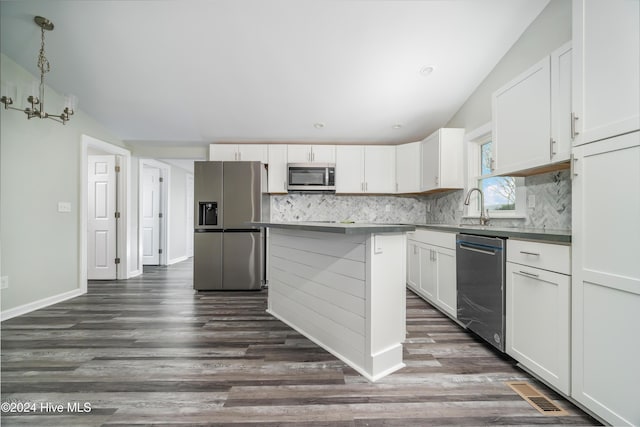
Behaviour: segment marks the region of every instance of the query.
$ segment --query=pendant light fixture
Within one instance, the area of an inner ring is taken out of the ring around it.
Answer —
[[[32,86],[32,92],[27,98],[27,102],[31,105],[23,109],[12,107],[13,100],[17,95],[17,87],[8,83],[6,90],[11,93],[2,95],[0,100],[4,105],[5,109],[10,109],[22,111],[26,114],[28,119],[36,117],[43,119],[47,118],[65,124],[74,113],[78,99],[72,95],[65,96],[65,105],[62,113],[58,115],[53,115],[44,111],[45,99],[44,86],[44,77],[46,73],[50,71],[50,65],[48,60],[45,55],[45,30],[50,31],[54,29],[54,24],[49,20],[41,16],[37,16],[33,18],[35,22],[41,29],[41,46],[38,58],[37,65],[40,72],[40,80],[39,85],[36,81]]]

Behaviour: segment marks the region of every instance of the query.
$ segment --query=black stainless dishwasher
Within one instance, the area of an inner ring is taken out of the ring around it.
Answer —
[[[457,289],[457,319],[468,329],[474,332],[493,346],[504,352],[505,306],[505,255],[506,249],[505,240],[501,238],[464,234],[458,234],[456,241]]]

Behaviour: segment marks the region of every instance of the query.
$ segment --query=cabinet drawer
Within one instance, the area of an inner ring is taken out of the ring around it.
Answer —
[[[423,229],[417,229],[413,235],[408,234],[408,239],[415,240],[423,243],[442,247],[451,249],[455,249],[455,233],[434,231]]]
[[[555,244],[551,244],[520,240],[509,239],[507,242],[507,261],[511,262],[560,273],[570,275],[570,246]]]

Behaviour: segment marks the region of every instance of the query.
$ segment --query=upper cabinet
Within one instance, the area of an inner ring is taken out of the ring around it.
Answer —
[[[288,163],[336,163],[336,147],[333,145],[306,145],[297,144],[293,145],[288,145]]]
[[[464,188],[463,157],[463,147],[464,129],[452,128],[441,128],[420,143],[421,147],[421,161],[422,163],[420,185],[420,191],[425,192],[437,190],[457,189]]]
[[[420,153],[421,141],[396,146],[396,193],[416,193],[420,192],[420,182],[421,178],[420,173],[421,169],[420,164]]]
[[[268,152],[267,145],[261,144],[210,144],[209,160],[214,161],[259,161],[263,163],[268,163]]]
[[[287,153],[287,145],[281,144],[270,144],[268,147],[268,193],[287,193],[287,164],[288,160]]]
[[[576,118],[574,125],[576,134],[573,145],[579,145],[626,133],[640,128],[640,42],[639,1],[592,1],[574,0],[572,29],[574,48],[573,89],[573,111]]]
[[[396,151],[396,146],[336,146],[336,193],[394,193],[396,186],[396,163],[395,159]]]
[[[572,106],[572,59],[573,53],[572,44],[570,41],[550,54],[551,66],[551,130],[550,153],[550,162],[554,163],[568,160],[570,158],[572,143],[572,120],[571,116]]]
[[[571,43],[567,43],[492,94],[492,102],[494,158],[496,162],[494,173],[500,175],[533,172],[554,163],[563,162],[569,159],[572,133],[571,105],[572,69],[572,50]]]

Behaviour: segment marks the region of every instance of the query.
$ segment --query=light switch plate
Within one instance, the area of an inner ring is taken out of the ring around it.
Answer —
[[[529,195],[528,198],[528,207],[531,208],[535,208],[536,203],[535,196],[536,195]]]
[[[5,289],[9,287],[9,277],[7,276],[2,276],[0,279],[0,289]]]
[[[69,202],[58,202],[58,212],[65,213],[67,213],[71,212],[71,203]]]

